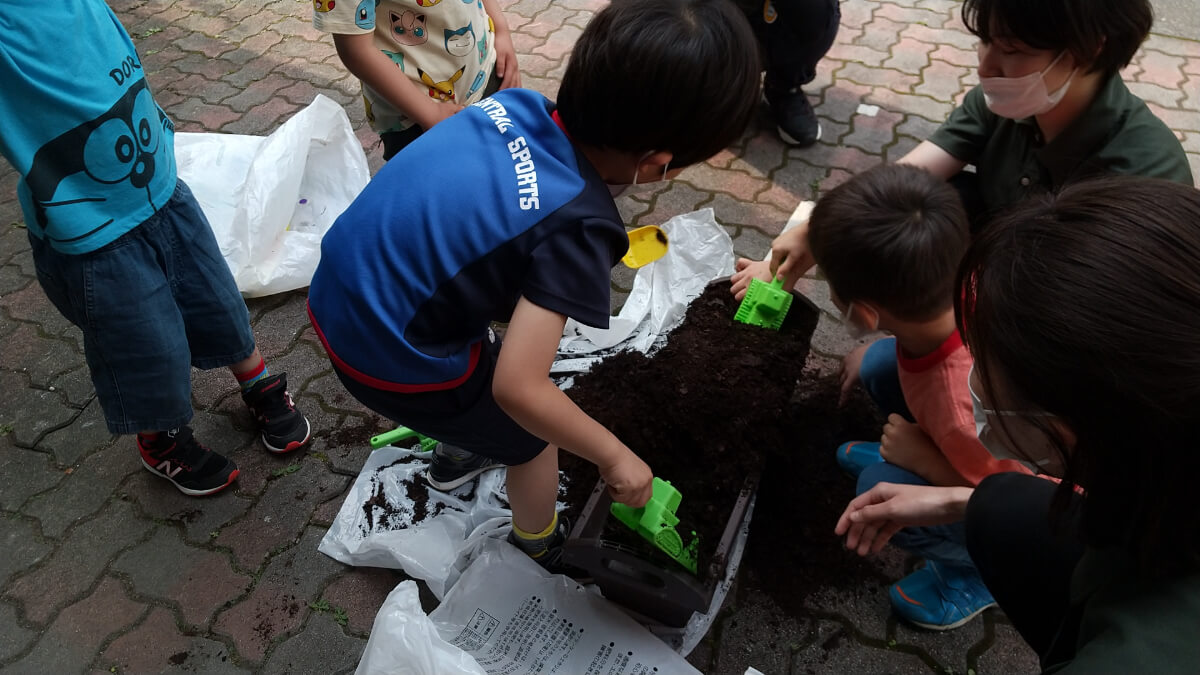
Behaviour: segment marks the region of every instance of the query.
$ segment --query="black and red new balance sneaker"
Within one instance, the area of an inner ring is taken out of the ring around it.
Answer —
[[[243,400],[255,416],[259,427],[263,444],[270,452],[278,454],[291,452],[304,446],[311,439],[311,427],[307,419],[300,410],[296,408],[286,388],[286,372],[260,379],[242,395]]]
[[[148,441],[139,435],[136,440],[143,466],[150,472],[169,481],[183,493],[192,496],[203,496],[218,492],[229,486],[240,474],[234,462],[200,444],[194,437],[191,427],[184,426],[175,430],[160,432],[155,440]]]

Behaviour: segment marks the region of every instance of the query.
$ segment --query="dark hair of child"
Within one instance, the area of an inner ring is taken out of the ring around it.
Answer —
[[[843,302],[870,300],[902,320],[922,321],[949,309],[956,270],[968,242],[967,218],[958,193],[946,183],[921,168],[890,163],[870,169],[839,185],[819,200],[811,215],[808,234],[811,251],[832,289]]]
[[[1075,484],[1085,488],[1082,511],[1085,541],[1094,546],[1119,546],[1130,552],[1144,577],[1200,572],[1200,512],[1195,503],[1195,476],[1200,475],[1200,406],[1200,193],[1197,189],[1166,180],[1125,176],[1096,179],[1028,200],[995,220],[971,245],[958,272],[956,301],[961,332],[974,355],[986,398],[1000,408],[1035,413],[999,420],[1006,424],[1034,424],[1060,453],[1066,468],[1056,503],[1061,514]],[[1066,426],[1074,437],[1070,451],[1055,422]]]
[[[962,11],[963,22],[970,31],[986,44],[995,40],[1016,39],[1032,48],[1070,52],[1079,64],[1089,64],[1088,72],[1101,72],[1107,75],[1114,74],[1129,63],[1149,33],[1153,20],[1153,11],[1149,0],[964,0]]]
[[[595,15],[572,50],[557,98],[558,112],[573,140],[600,148],[635,153],[669,150],[674,156],[670,166],[680,168],[705,160],[737,140],[759,105],[761,70],[756,39],[743,14],[728,0],[615,0]]]

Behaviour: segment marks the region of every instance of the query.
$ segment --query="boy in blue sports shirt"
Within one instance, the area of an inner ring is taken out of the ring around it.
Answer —
[[[312,428],[287,394],[285,374],[270,375],[251,334],[248,312],[205,218],[187,186],[176,178],[172,123],[154,101],[132,41],[112,11],[100,0],[64,0],[6,12],[0,23],[0,152],[20,174],[18,189],[39,282],[56,308],[83,332],[86,360],[110,433],[135,434],[143,466],[190,496],[209,495],[228,487],[239,474],[235,463],[199,443],[191,433],[191,368],[229,367],[242,387],[242,397],[257,419],[263,444],[273,454],[294,451],[309,441]],[[88,39],[63,41],[63,31]]]
[[[651,495],[651,470],[630,448],[577,407],[547,376],[567,317],[598,328],[609,324],[611,268],[627,250],[628,240],[610,192],[620,185],[665,179],[721,150],[741,133],[757,105],[760,69],[754,36],[744,17],[726,0],[618,0],[596,14],[574,48],[555,104],[531,90],[504,90],[433,127],[390,161],[335,223],[322,243],[322,259],[310,288],[309,314],[341,381],[356,398],[375,411],[443,442],[435,451],[428,478],[437,489],[450,489],[499,464],[508,465],[508,495],[514,516],[511,541],[548,569],[558,570],[567,527],[556,518],[559,446],[595,463],[616,501],[641,507]],[[489,336],[491,321],[509,322],[503,346]]]

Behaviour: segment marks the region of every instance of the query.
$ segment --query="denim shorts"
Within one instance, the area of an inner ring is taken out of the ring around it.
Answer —
[[[452,389],[417,393],[398,393],[374,388],[353,379],[334,366],[334,370],[349,393],[374,412],[437,440],[508,465],[522,464],[535,458],[548,444],[522,427],[502,410],[492,395],[493,376],[501,342],[484,339],[475,369],[464,383]]]
[[[171,199],[149,219],[107,245],[86,254],[71,255],[55,251],[48,243],[30,234],[33,256],[39,282],[55,307],[83,332],[87,364],[110,431],[119,434],[176,428],[192,418],[191,389],[191,366],[204,369],[231,365],[251,356],[255,347],[247,309],[201,209],[184,182],[179,180]]]

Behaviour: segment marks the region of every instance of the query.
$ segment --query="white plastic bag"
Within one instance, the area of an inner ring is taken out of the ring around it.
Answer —
[[[389,446],[373,451],[350,490],[335,519],[317,549],[346,565],[402,569],[411,577],[425,581],[436,596],[440,599],[470,561],[472,549],[485,537],[508,525],[512,516],[507,503],[503,471],[485,471],[480,477],[448,493],[428,488],[423,475],[429,454]],[[409,494],[415,488],[429,495],[418,505]]]
[[[585,372],[596,359],[587,357],[603,350],[634,349],[645,352],[681,320],[690,301],[701,294],[708,283],[714,279],[732,274],[734,261],[732,242],[726,231],[717,223],[711,207],[674,217],[661,226],[669,240],[668,253],[662,258],[638,270],[631,292],[618,315],[610,319],[610,327],[604,330],[588,327],[571,320],[567,322],[559,348],[559,360],[554,363],[552,373]]]
[[[523,553],[505,542],[490,538],[480,542],[478,556],[426,621],[415,597],[415,589],[402,583],[386,600],[378,613],[356,675],[414,675],[528,673],[587,675],[648,675],[652,673],[698,673],[668,646],[607,601],[564,576],[549,574]],[[436,636],[430,632],[428,620],[438,630]]]
[[[266,137],[209,133],[178,133],[174,139],[179,178],[188,184],[208,219],[240,291],[247,297],[263,296],[307,286],[319,261],[321,239],[333,222],[366,185],[370,177],[363,149],[341,105],[319,94],[312,103]]]

